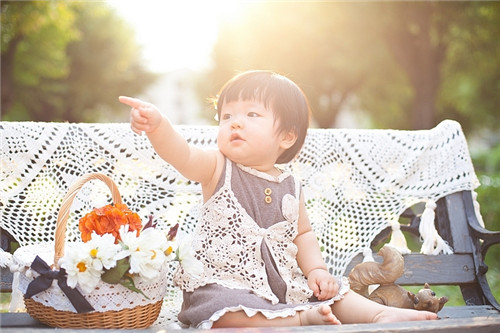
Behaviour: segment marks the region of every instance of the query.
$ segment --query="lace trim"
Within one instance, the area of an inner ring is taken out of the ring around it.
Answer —
[[[299,200],[291,196],[284,196],[285,212],[287,220],[279,222],[268,228],[260,228],[241,205],[231,189],[231,182],[232,162],[227,159],[225,181],[217,193],[210,198],[203,206],[201,223],[197,226],[195,242],[193,246],[199,260],[204,263],[204,272],[194,279],[181,268],[175,275],[174,283],[186,291],[190,291],[210,283],[217,283],[229,288],[240,289],[250,289],[260,296],[275,304],[279,301],[270,288],[264,271],[262,271],[263,263],[259,250],[261,242],[266,242],[271,251],[271,255],[277,264],[279,273],[287,285],[286,301],[292,303],[305,303],[313,293],[307,286],[307,281],[300,270],[295,259],[297,248],[293,242],[297,234],[298,206]],[[247,274],[241,274],[242,268],[242,262],[246,272],[259,272],[258,276],[251,277]],[[296,189],[300,187],[295,180]],[[292,204],[296,206],[294,210]]]
[[[261,309],[253,308],[242,305],[224,308],[217,311],[207,320],[203,321],[195,327],[198,329],[211,329],[214,323],[227,313],[231,312],[244,311],[248,317],[252,317],[258,313],[260,313],[268,319],[283,318],[293,316],[298,312],[318,307],[325,304],[332,305],[336,301],[342,300],[345,294],[350,291],[349,283],[346,277],[342,277],[340,288],[338,294],[329,300],[319,302],[300,304],[296,306],[288,308],[276,310]]]
[[[277,170],[281,172],[278,176],[273,176],[264,172],[239,164],[236,164],[238,168],[239,168],[244,171],[255,176],[271,182],[280,183],[288,177],[291,176],[291,172],[285,171],[276,167]]]

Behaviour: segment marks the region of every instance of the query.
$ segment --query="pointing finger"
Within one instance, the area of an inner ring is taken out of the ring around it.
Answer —
[[[127,105],[131,106],[133,108],[139,108],[143,106],[144,106],[145,103],[139,99],[125,96],[120,96],[119,99],[120,102]]]

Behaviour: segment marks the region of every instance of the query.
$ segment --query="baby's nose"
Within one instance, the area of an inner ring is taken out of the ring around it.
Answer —
[[[238,117],[234,117],[232,120],[231,124],[231,128],[235,129],[236,128],[241,128],[242,126],[242,122],[240,118]]]

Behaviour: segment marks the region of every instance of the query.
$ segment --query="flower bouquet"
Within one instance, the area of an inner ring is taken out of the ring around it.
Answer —
[[[132,291],[140,293],[145,297],[149,298],[144,292],[136,287],[133,277],[137,275],[147,282],[153,282],[158,280],[163,266],[169,261],[175,259],[174,246],[173,242],[178,228],[178,224],[170,229],[167,235],[156,230],[151,217],[148,223],[142,228],[141,220],[137,214],[129,210],[125,204],[111,204],[100,208],[96,208],[79,220],[79,228],[83,242],[75,243],[71,252],[67,252],[59,261],[59,266],[66,271],[68,287],[74,288],[78,285],[84,292],[89,293],[93,291],[101,281],[112,284],[120,284]]]
[[[65,328],[147,328],[158,318],[168,282],[166,276],[170,261],[189,256],[181,253],[175,242],[178,224],[166,232],[157,229],[151,217],[147,224],[143,226],[138,215],[122,203],[118,189],[110,177],[97,173],[85,175],[71,186],[64,199],[58,215],[55,233],[54,258],[52,266],[47,265],[47,256],[43,259],[43,252],[38,244],[36,249],[25,249],[18,254],[18,258],[30,258],[31,266],[20,275],[20,287],[24,286],[24,293],[26,309],[31,316],[50,326]],[[81,218],[78,226],[81,233],[81,241],[65,243],[66,224],[71,204],[79,189],[88,181],[94,179],[98,179],[106,183],[112,193],[113,203],[93,210]],[[36,255],[33,261],[33,252],[41,255]]]

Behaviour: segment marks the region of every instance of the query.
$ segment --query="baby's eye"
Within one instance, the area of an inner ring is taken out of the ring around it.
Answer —
[[[227,120],[231,118],[231,114],[226,113],[224,114],[223,114],[221,119],[223,120]]]
[[[258,113],[254,112],[249,112],[248,115],[250,117],[259,117],[260,115]]]

